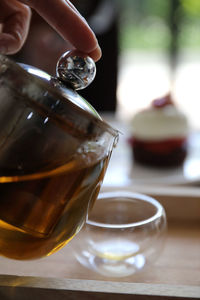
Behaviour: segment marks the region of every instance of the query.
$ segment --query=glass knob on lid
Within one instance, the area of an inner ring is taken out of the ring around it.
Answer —
[[[75,51],[67,51],[67,52],[63,54],[60,58],[57,63],[56,70],[56,74],[58,79],[65,83],[67,83],[76,90],[80,90],[85,88],[94,80],[96,73],[96,67],[94,62],[92,58],[81,52]]]

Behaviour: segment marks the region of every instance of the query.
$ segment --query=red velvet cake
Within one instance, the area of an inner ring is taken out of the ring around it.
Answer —
[[[131,125],[132,131],[132,136],[130,141],[133,151],[134,161],[144,165],[160,167],[172,167],[181,165],[185,160],[187,153],[188,124],[186,116],[176,107],[172,100],[170,95],[165,96],[165,97],[157,99],[152,102],[150,107],[139,112],[133,117]]]

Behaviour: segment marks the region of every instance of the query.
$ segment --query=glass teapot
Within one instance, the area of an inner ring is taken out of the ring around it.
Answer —
[[[117,142],[118,132],[103,121],[91,105],[74,90],[86,87],[95,77],[95,65],[91,58],[75,52],[67,52],[59,60],[57,66],[57,77],[52,77],[46,73],[31,66],[19,64],[0,54],[0,255],[16,259],[34,259],[49,255],[61,248],[78,233],[85,221],[88,211],[92,206],[99,192],[112,151]]]

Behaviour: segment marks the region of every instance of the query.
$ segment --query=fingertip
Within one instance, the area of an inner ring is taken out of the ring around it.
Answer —
[[[96,63],[99,59],[100,61],[101,55],[102,57],[102,52],[100,46],[98,45],[93,51],[88,54]]]
[[[30,24],[31,16],[31,9],[27,6],[23,4],[17,3],[19,4],[16,4],[8,15],[5,19],[3,23],[3,28],[1,33],[0,34],[0,41],[1,53],[8,55],[17,53],[22,47],[27,37]]]
[[[10,55],[17,53],[21,48],[23,43],[22,42],[21,38],[20,33],[15,33],[15,35],[7,34],[7,33],[5,34],[1,34],[0,39],[0,52],[1,54]]]

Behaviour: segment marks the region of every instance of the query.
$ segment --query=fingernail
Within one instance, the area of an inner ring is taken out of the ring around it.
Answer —
[[[67,4],[77,13],[80,14],[80,13],[77,9],[70,1],[66,0]]]
[[[69,5],[71,9],[73,9],[75,13],[77,13],[80,18],[89,26],[87,21],[86,20],[83,16],[78,10],[70,1],[66,0],[67,4]]]

